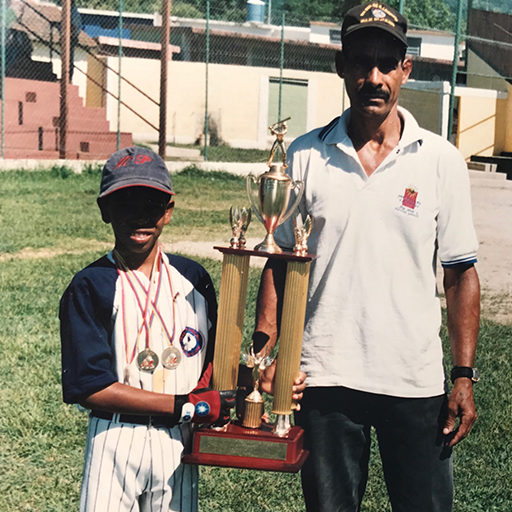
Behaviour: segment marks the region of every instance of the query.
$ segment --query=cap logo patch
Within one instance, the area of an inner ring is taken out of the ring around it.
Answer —
[[[376,8],[374,8],[373,10],[372,8],[372,13],[375,18],[381,19],[386,17],[386,13],[380,9]]]
[[[147,162],[151,162],[152,160],[150,156],[144,154],[140,154],[134,157],[130,155],[127,155],[120,159],[119,163],[113,168],[115,169],[126,166],[129,162],[132,162],[137,165],[143,164]]]

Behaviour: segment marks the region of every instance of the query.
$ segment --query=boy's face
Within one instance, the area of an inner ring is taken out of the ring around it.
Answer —
[[[134,186],[119,190],[99,201],[99,204],[104,222],[112,224],[116,240],[116,248],[121,252],[129,252],[139,254],[149,253],[154,247],[163,229],[170,221],[174,205],[171,196],[163,192],[147,187]]]

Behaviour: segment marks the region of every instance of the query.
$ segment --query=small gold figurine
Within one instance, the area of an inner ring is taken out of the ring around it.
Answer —
[[[232,231],[232,238],[230,241],[230,248],[245,249],[246,241],[245,235],[251,220],[251,208],[239,207],[234,208],[230,207],[230,223]]]
[[[300,256],[305,256],[308,252],[308,248],[307,241],[311,233],[313,226],[313,218],[308,214],[304,222],[300,213],[294,218],[294,228],[296,244],[293,250],[294,254]]]
[[[286,168],[286,155],[287,157],[286,148],[284,142],[284,137],[287,132],[287,121],[291,119],[291,116],[285,119],[277,122],[270,126],[269,129],[276,138],[272,146],[270,153],[269,159],[267,163],[268,167],[270,167],[273,161],[273,159],[278,148],[279,148],[281,152],[282,158],[283,167]]]
[[[264,371],[267,367],[271,365],[275,358],[270,356],[270,348],[266,347],[256,354],[251,344],[250,354],[243,354],[243,359],[247,367],[252,369],[252,374],[254,385],[253,391],[245,398],[245,411],[243,421],[243,426],[247,428],[251,428],[255,429],[259,428],[261,424],[261,420],[264,410],[264,400],[259,390],[260,371]]]

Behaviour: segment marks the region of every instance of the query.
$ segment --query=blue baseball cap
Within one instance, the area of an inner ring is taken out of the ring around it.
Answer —
[[[133,146],[121,150],[113,154],[106,162],[103,169],[101,181],[99,198],[104,197],[120,189],[136,186],[141,186],[155,189],[174,196],[169,172],[162,158],[151,150],[137,146]]]

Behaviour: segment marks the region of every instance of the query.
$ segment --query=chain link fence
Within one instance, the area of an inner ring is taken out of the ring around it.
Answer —
[[[169,158],[209,159],[208,147],[224,147],[267,150],[271,142],[268,126],[280,119],[290,117],[287,140],[328,122],[349,105],[343,82],[336,74],[334,58],[341,45],[340,29],[344,11],[356,2],[345,1],[334,7],[326,2],[307,2],[299,0],[258,0],[238,1],[173,0],[171,14],[166,136]],[[450,0],[451,5],[440,0],[400,0],[393,3],[409,18],[409,51],[413,60],[412,77],[401,93],[401,104],[413,112],[422,125],[455,142],[468,159],[474,149],[473,136],[486,127],[485,147],[480,142],[477,150],[492,154],[512,149],[512,143],[503,112],[508,112],[512,69],[512,7],[509,0]],[[69,157],[103,159],[118,148],[135,142],[154,147],[159,137],[162,1],[113,0],[109,10],[92,9],[89,2],[71,2],[70,58]],[[8,158],[54,158],[59,147],[61,56],[61,4],[31,0],[2,0],[2,156]]]

